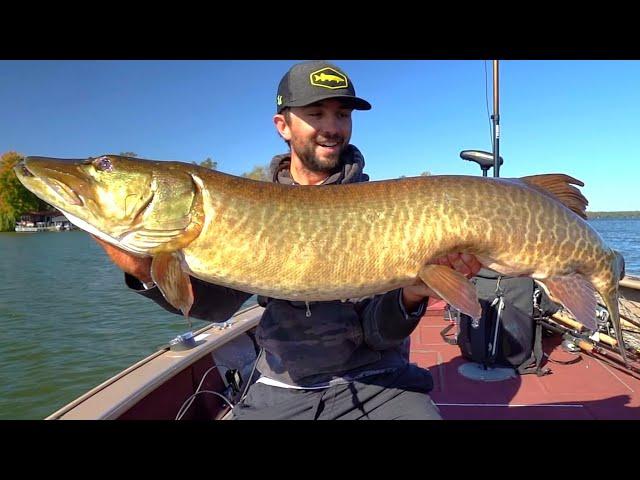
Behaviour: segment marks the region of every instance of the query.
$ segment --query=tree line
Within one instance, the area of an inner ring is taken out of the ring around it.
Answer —
[[[36,211],[51,210],[51,207],[28,190],[20,183],[13,169],[24,157],[15,151],[10,151],[3,154],[0,158],[0,231],[13,231],[17,222],[22,214],[31,211]]]
[[[640,211],[624,211],[602,212],[589,212],[588,210],[587,215],[588,219],[613,218],[640,218]]]

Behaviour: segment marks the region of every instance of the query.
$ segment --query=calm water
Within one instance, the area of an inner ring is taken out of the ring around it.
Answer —
[[[631,275],[640,276],[640,218],[632,219],[594,219],[589,222],[600,234],[611,248],[618,250],[624,256],[626,269],[626,273]]]
[[[83,231],[24,233],[0,233],[0,324],[3,334],[0,338],[0,419],[35,419],[44,418],[88,390],[114,375],[131,364],[147,356],[176,336],[190,329],[182,316],[174,315],[128,289],[124,283],[122,273],[109,260],[102,249]],[[193,330],[200,328],[207,322],[193,320]]]
[[[47,416],[90,389],[137,361],[152,353],[177,335],[189,330],[182,317],[168,313],[154,303],[134,293],[125,286],[122,273],[112,264],[99,246],[83,231],[59,233],[0,233],[0,324],[3,334],[0,338],[0,419],[39,419]],[[601,219],[590,222],[612,247],[622,252],[627,263],[627,272],[640,276],[640,219],[620,220]],[[203,327],[206,322],[194,321],[193,330]]]

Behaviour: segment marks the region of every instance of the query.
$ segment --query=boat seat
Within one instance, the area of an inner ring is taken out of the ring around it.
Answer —
[[[494,161],[493,154],[490,152],[475,150],[465,150],[460,153],[460,157],[465,160],[476,162],[481,168],[485,172],[490,168],[494,166]],[[503,165],[503,159],[500,155],[499,160],[499,165]]]

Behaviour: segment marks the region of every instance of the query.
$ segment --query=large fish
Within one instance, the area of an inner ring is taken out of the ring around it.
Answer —
[[[419,278],[455,308],[477,319],[481,312],[474,285],[451,268],[429,263],[453,251],[474,254],[484,266],[506,275],[533,277],[554,300],[562,304],[583,324],[595,330],[596,291],[602,296],[614,324],[621,353],[626,363],[618,311],[618,281],[624,274],[623,256],[609,248],[585,220],[587,200],[573,184],[583,186],[582,182],[561,173],[510,179],[467,176],[429,176],[353,184],[304,187],[254,181],[179,162],[154,161],[108,155],[82,160],[66,160],[29,156],[14,169],[23,184],[42,199],[61,210],[77,226],[122,249],[141,256],[152,256],[152,277],[168,301],[187,315],[194,301],[189,276],[247,292],[289,300],[316,301],[359,298],[412,284]]]

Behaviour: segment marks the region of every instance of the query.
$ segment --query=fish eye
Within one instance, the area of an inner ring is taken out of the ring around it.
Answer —
[[[105,157],[99,157],[101,158],[97,158],[94,162],[94,166],[97,170],[110,172],[113,168],[113,166],[109,158]]]

